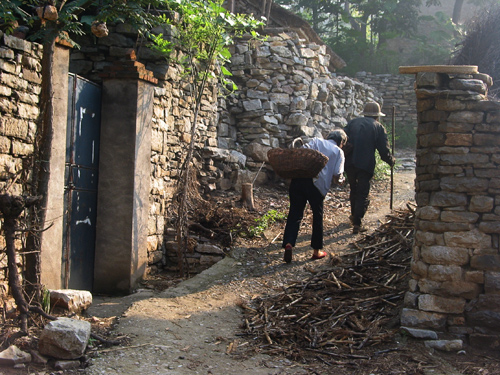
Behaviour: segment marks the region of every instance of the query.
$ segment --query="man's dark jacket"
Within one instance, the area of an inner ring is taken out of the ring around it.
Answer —
[[[394,162],[394,158],[391,154],[386,131],[383,125],[373,118],[367,117],[360,117],[350,121],[344,129],[348,137],[348,141],[353,147],[352,152],[346,152],[346,160],[345,164],[346,168],[351,167],[355,167],[366,171],[373,174],[376,165],[375,150],[379,152],[381,159],[392,166]]]

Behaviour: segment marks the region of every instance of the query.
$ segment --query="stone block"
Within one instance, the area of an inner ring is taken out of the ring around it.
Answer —
[[[423,261],[429,264],[434,265],[465,265],[469,263],[469,257],[468,250],[462,247],[440,246],[425,246],[425,245],[421,247],[421,256]]]
[[[466,231],[471,229],[471,225],[464,223],[450,223],[442,222],[426,221],[420,220],[415,224],[415,228],[422,231],[429,231],[439,233],[443,233],[453,231]]]
[[[489,270],[485,272],[485,281],[484,285],[485,293],[488,294],[500,294],[500,269],[498,268],[493,271],[489,271]]]
[[[414,236],[415,240],[417,244],[420,243],[428,246],[437,245],[441,243],[444,243],[444,240],[442,234],[439,234],[426,231],[416,230]]]
[[[463,342],[464,341],[456,339],[458,340],[429,340],[424,342],[425,346],[428,348],[444,351],[449,352],[455,352],[461,350],[463,347]]]
[[[421,261],[412,261],[411,264],[411,268],[412,272],[420,277],[427,277],[427,275],[428,265],[425,263]]]
[[[431,206],[423,206],[425,207],[418,208],[416,212],[416,217],[417,217],[424,220],[437,220],[440,216],[441,211],[439,208]]]
[[[453,111],[459,111],[467,109],[467,105],[464,101],[458,100],[449,99],[441,98],[437,98],[436,101],[435,106],[437,110],[450,112]]]
[[[447,265],[430,265],[429,264],[427,278],[428,276],[429,280],[440,282],[449,281],[459,281],[462,277],[463,272],[461,267],[452,265],[451,266]]]
[[[471,146],[473,143],[473,139],[472,134],[451,133],[447,133],[445,137],[445,142],[443,143],[447,146]]]
[[[441,287],[442,283],[439,281],[434,281],[427,278],[418,281],[418,288],[420,293],[423,294],[439,294]]]
[[[467,271],[465,274],[465,281],[468,282],[479,284],[484,284],[484,272],[482,271]]]
[[[447,246],[455,247],[476,248],[490,248],[492,243],[491,240],[491,236],[488,235],[476,229],[468,231],[461,232],[463,231],[450,232],[444,233],[444,239]]]
[[[474,134],[473,139],[473,144],[477,146],[495,146],[499,144],[500,142],[500,135],[494,134]]]
[[[465,299],[461,298],[452,297],[444,297],[433,295],[426,294],[419,296],[418,305],[420,310],[431,312],[450,314],[459,314],[463,313],[465,306]]]
[[[90,291],[79,290],[65,289],[60,289],[58,290],[49,290],[50,294],[50,302],[52,308],[61,308],[66,310],[70,312],[80,312],[87,309],[92,303],[92,295]]]
[[[74,359],[79,358],[83,355],[89,339],[91,331],[91,324],[86,321],[72,319],[63,317],[48,323],[40,335],[38,347],[41,354],[60,359]]]
[[[471,223],[475,223],[477,222],[479,218],[479,214],[475,213],[476,212],[456,211],[443,211],[440,216],[441,221],[448,222]]]
[[[474,195],[471,199],[470,201],[469,210],[473,212],[479,212],[483,213],[492,211],[494,207],[494,198],[489,196],[478,195]]]
[[[446,322],[446,315],[437,313],[429,312],[418,310],[413,309],[403,308],[401,316],[401,326],[424,328],[435,329],[441,331],[445,330]]]
[[[418,135],[417,140],[419,146],[424,148],[431,147],[436,147],[443,146],[445,141],[445,134],[438,133],[434,133],[432,134]]]
[[[478,228],[481,232],[490,234],[493,233],[500,233],[500,222],[496,221],[492,222],[486,222],[484,221],[479,224]]]
[[[433,87],[437,88],[441,86],[442,82],[442,77],[440,74],[432,72],[420,72],[416,74],[416,79],[415,83],[417,88],[429,87]]]
[[[476,283],[459,280],[455,280],[451,281],[444,281],[441,286],[440,295],[446,296],[459,297],[463,298],[467,300],[471,300],[478,297],[482,290],[482,286]]]
[[[0,352],[0,365],[4,366],[8,366],[12,367],[18,364],[30,363],[32,359],[31,354],[23,351],[16,346],[12,345],[6,349]]]
[[[455,207],[466,206],[468,202],[467,195],[463,193],[444,191],[439,192],[435,192],[431,193],[430,200],[430,205],[440,207]]]
[[[477,123],[481,123],[483,120],[484,115],[483,112],[463,111],[457,111],[450,113],[447,120],[450,122],[459,122],[476,124]]]
[[[488,182],[485,178],[463,177],[443,177],[440,182],[440,186],[443,190],[456,192],[461,193],[465,192],[470,193],[474,193],[483,192],[487,190]]]

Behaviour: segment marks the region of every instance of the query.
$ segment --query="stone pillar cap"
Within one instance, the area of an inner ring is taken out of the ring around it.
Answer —
[[[399,74],[416,74],[422,72],[442,73],[453,74],[478,74],[478,66],[470,65],[428,65],[424,66],[399,66]]]

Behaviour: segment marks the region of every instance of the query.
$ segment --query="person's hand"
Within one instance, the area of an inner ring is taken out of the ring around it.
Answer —
[[[333,182],[338,185],[343,185],[345,181],[344,175],[340,175],[338,176],[334,176],[333,178]]]

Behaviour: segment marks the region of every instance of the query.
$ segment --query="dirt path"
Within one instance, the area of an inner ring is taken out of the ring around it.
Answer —
[[[279,239],[271,243],[283,228],[278,227],[270,230],[266,246],[242,247],[234,249],[233,254],[202,273],[160,293],[144,290],[123,298],[96,299],[87,313],[101,319],[119,315],[119,322],[115,329],[117,335],[130,337],[130,346],[113,347],[95,352],[90,365],[84,373],[88,375],[187,374],[347,374],[465,374],[452,366],[449,361],[426,351],[415,343],[410,349],[404,348],[407,343],[400,343],[407,358],[386,356],[367,363],[362,367],[355,363],[326,364],[320,360],[316,363],[298,363],[282,357],[266,355],[250,349],[249,338],[241,335],[242,317],[242,302],[284,286],[292,279],[328,266],[330,259],[310,261],[309,234],[305,229],[295,250],[294,261],[290,264],[283,263]],[[356,239],[348,223],[348,207],[337,204],[335,211],[325,222],[326,248],[331,254],[340,254],[348,249],[349,244]],[[372,194],[372,205],[364,223],[374,229],[390,210],[389,203],[390,189],[385,185]],[[394,187],[394,208],[403,207],[414,198],[414,172],[397,172]],[[419,363],[419,372],[409,372],[405,364],[410,360]]]
[[[160,293],[142,290],[129,297],[104,299],[96,298],[88,313],[99,318],[121,315],[116,330],[118,334],[130,337],[132,346],[112,348],[98,352],[91,365],[85,372],[89,375],[106,374],[253,374],[311,374],[310,366],[293,362],[287,359],[254,353],[250,356],[245,350],[245,341],[238,336],[242,322],[241,302],[274,288],[286,285],[290,275],[311,267],[321,267],[327,265],[328,260],[309,262],[310,252],[308,245],[309,235],[305,229],[294,255],[294,261],[291,265],[283,264],[279,240],[265,248],[237,248],[232,255],[200,274]],[[326,249],[333,253],[342,253],[353,237],[347,221],[347,207],[342,207],[337,210],[334,229],[326,227]],[[389,193],[386,188],[372,195],[372,206],[366,218],[366,224],[372,227],[389,212]],[[396,173],[395,194],[396,198],[394,206],[403,205],[413,196],[413,172]],[[277,229],[268,236],[273,237]]]

